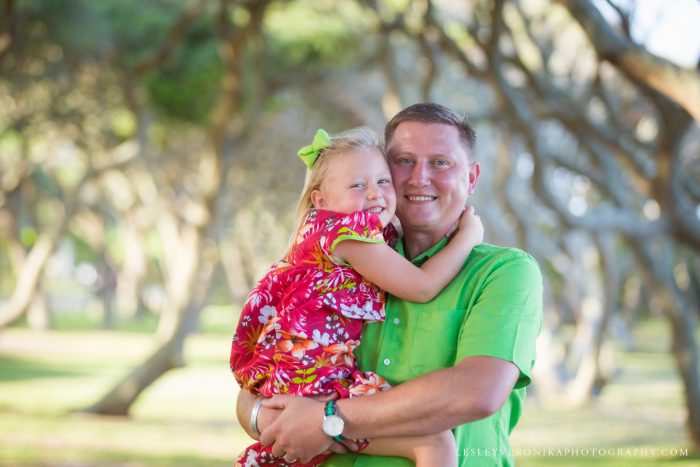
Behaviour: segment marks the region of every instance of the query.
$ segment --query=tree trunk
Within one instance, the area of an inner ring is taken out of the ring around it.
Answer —
[[[129,318],[134,318],[140,315],[144,309],[140,293],[140,288],[146,273],[146,253],[144,248],[142,235],[136,227],[133,213],[127,213],[126,218],[126,226],[123,234],[124,246],[124,257],[122,266],[118,271],[116,281],[116,310],[119,315]]]
[[[34,330],[45,330],[53,328],[53,321],[47,302],[45,294],[41,291],[37,290],[33,297],[29,305],[27,315],[27,322],[30,328]]]
[[[23,263],[12,295],[8,301],[0,306],[0,328],[7,327],[14,323],[25,314],[36,294],[36,291],[45,267],[56,246],[56,236],[51,234],[41,234]]]
[[[42,276],[47,263],[67,229],[79,206],[79,195],[87,180],[97,175],[100,171],[87,171],[75,187],[73,192],[62,194],[64,213],[60,219],[40,233],[35,243],[22,263],[21,267],[12,296],[8,301],[0,306],[0,329],[9,326],[18,320],[28,309],[35,296]],[[110,167],[104,166],[105,170]]]
[[[189,321],[186,315],[193,312],[191,306],[195,280],[199,267],[200,234],[196,228],[184,227],[182,237],[178,243],[178,264],[170,272],[167,295],[162,311],[157,334],[160,345],[142,364],[136,367],[111,390],[96,403],[83,411],[107,415],[127,415],[131,406],[138,396],[151,384],[166,372],[172,369],[185,366],[182,351],[187,333],[186,327]]]
[[[230,22],[229,1],[222,1],[219,8],[220,26],[222,30],[222,47],[221,54],[228,69],[227,75],[222,81],[221,97],[211,114],[210,133],[212,152],[202,154],[200,166],[200,200],[199,207],[204,215],[191,218],[184,217],[184,222],[178,222],[179,217],[172,213],[166,213],[158,225],[164,250],[163,261],[167,295],[162,311],[157,333],[158,339],[162,343],[144,363],[134,369],[98,402],[83,411],[94,413],[116,415],[127,415],[130,407],[142,391],[168,370],[184,365],[183,355],[184,341],[201,307],[196,300],[195,287],[203,282],[202,277],[210,280],[213,269],[212,259],[208,252],[215,249],[215,243],[206,241],[216,213],[216,203],[229,166],[224,163],[226,156],[226,144],[230,137],[228,125],[238,102],[240,62],[248,34],[259,30],[268,0],[251,3],[251,19],[247,26],[232,33]]]
[[[585,255],[581,256],[580,264],[583,268],[583,276],[588,278],[589,289],[586,293],[586,297],[582,302],[580,318],[577,322],[577,337],[580,362],[575,378],[568,386],[569,398],[577,405],[582,406],[589,402],[593,396],[598,394],[614,370],[611,351],[606,339],[607,332],[611,317],[617,307],[615,296],[619,289],[617,273],[613,258],[614,254],[611,236],[600,234],[595,237],[597,256],[596,262],[584,261]]]
[[[208,242],[200,242],[196,234],[190,241],[188,246],[183,245],[179,250],[181,254],[180,258],[189,258],[181,263],[177,275],[171,276],[174,282],[170,288],[164,309],[172,307],[173,312],[162,317],[159,328],[160,345],[142,364],[136,367],[97,402],[80,411],[105,415],[127,416],[132,405],[144,390],[169,370],[184,367],[184,341],[196,326],[198,315],[207,300],[211,286],[211,280],[216,263],[209,253],[214,247],[200,249],[200,245]],[[200,262],[201,257],[206,259]]]
[[[119,416],[127,416],[131,406],[138,396],[152,383],[169,370],[183,366],[179,350],[182,349],[185,337],[185,333],[177,333],[168,340],[162,343],[148,358],[144,363],[136,367],[95,404],[81,410],[83,412]]]
[[[98,287],[96,294],[100,300],[103,306],[102,327],[105,329],[112,329],[116,321],[114,309],[115,297],[116,273],[108,261],[107,254],[102,254],[102,265],[100,269]]]
[[[658,294],[668,297],[667,303],[663,307],[663,311],[671,323],[672,337],[672,351],[683,386],[685,400],[688,413],[686,421],[688,432],[692,441],[696,447],[700,447],[700,383],[698,349],[695,334],[697,323],[695,318],[697,311],[693,310],[692,301],[677,286],[674,279],[672,262],[668,251],[664,251],[664,255],[653,255],[650,251],[649,246],[636,239],[630,240],[635,252],[650,275],[650,281]]]

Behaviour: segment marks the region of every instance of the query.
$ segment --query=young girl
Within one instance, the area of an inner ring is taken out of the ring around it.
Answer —
[[[457,232],[446,247],[418,268],[395,252],[390,245],[396,241],[396,232],[391,223],[397,203],[389,169],[374,132],[360,127],[330,138],[325,131],[319,129],[312,145],[298,151],[308,168],[306,184],[299,203],[299,225],[287,255],[271,268],[250,294],[243,308],[232,345],[230,365],[241,387],[266,398],[279,393],[317,397],[333,395],[343,398],[373,393],[390,387],[378,374],[360,372],[356,367],[353,352],[358,345],[363,323],[384,319],[384,291],[408,300],[425,303],[435,297],[459,271],[471,250],[483,238],[483,227],[470,206],[462,216]],[[451,431],[424,437],[359,441],[359,445],[371,454],[400,456],[411,459],[419,466],[456,465],[456,451]],[[237,465],[320,465],[328,455],[315,456],[308,464],[273,457],[270,449],[255,443],[239,457]]]

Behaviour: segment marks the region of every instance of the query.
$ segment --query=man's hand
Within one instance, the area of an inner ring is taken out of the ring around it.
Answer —
[[[322,431],[323,415],[323,403],[319,401],[306,397],[277,395],[263,402],[263,407],[283,410],[274,422],[262,431],[260,441],[264,446],[272,446],[272,453],[279,457],[284,456],[289,459],[298,459],[306,463],[313,457],[329,450],[334,441]]]

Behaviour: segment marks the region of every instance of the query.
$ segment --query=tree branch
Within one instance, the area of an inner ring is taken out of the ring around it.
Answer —
[[[208,2],[206,0],[202,0],[189,9],[184,11],[177,21],[172,25],[158,51],[150,57],[142,61],[135,66],[134,71],[137,76],[142,76],[149,71],[157,68],[167,61],[178,44],[182,39],[188,29],[202,14]]]
[[[648,87],[665,96],[682,108],[696,121],[700,123],[700,76],[696,70],[681,68],[662,58],[656,56],[639,47],[628,39],[614,32],[602,15],[592,3],[586,0],[555,0],[567,8],[574,19],[579,22],[599,56],[618,67],[627,77],[637,83]]]
[[[11,48],[14,42],[16,30],[15,23],[15,0],[4,0],[2,7],[3,12],[2,15],[3,20],[0,23],[1,26],[0,31],[0,62]]]

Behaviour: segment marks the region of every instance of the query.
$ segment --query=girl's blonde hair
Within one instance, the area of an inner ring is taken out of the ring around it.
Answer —
[[[378,136],[376,132],[370,128],[362,126],[351,129],[331,137],[331,145],[321,151],[312,168],[308,169],[306,175],[305,184],[298,202],[296,223],[292,238],[293,240],[309,212],[314,208],[311,198],[311,193],[320,188],[323,181],[328,173],[328,169],[332,160],[339,155],[350,150],[373,148],[377,148],[384,156],[384,151],[380,144]]]

